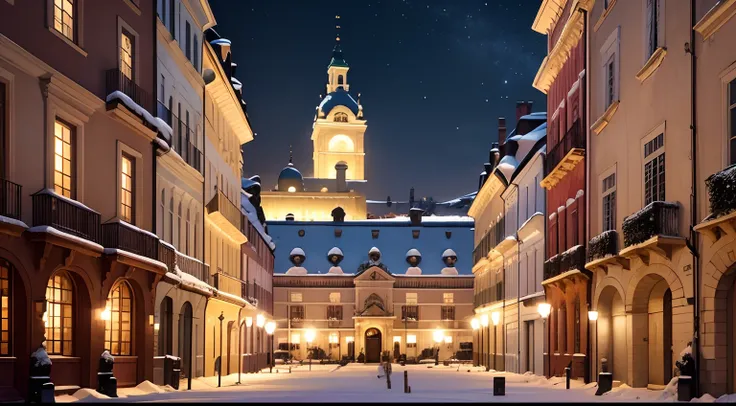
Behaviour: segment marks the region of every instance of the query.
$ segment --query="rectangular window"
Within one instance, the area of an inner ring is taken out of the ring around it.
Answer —
[[[418,321],[418,306],[414,305],[404,305],[406,306],[402,306],[402,320],[411,321]]]
[[[75,0],[54,0],[54,28],[74,43],[75,40],[74,20],[75,16]]]
[[[339,292],[333,292],[329,294],[329,299],[330,303],[340,303],[341,297],[341,293]]]
[[[296,292],[292,292],[290,296],[290,301],[299,303],[302,302],[302,293]]]
[[[443,303],[448,304],[453,304],[454,302],[454,293],[450,293],[443,293]]]
[[[185,29],[185,39],[184,43],[185,49],[185,54],[187,58],[187,59],[191,61],[191,47],[192,49],[191,42],[191,29],[190,24],[187,20],[186,22]]]
[[[56,118],[55,124],[54,137],[54,184],[55,192],[66,197],[73,198],[75,193],[74,186],[75,175],[73,167],[74,159],[74,128]]]
[[[299,321],[304,320],[305,316],[305,310],[303,305],[298,305],[300,306],[291,306],[290,309],[290,318],[293,320]]]
[[[173,39],[177,39],[176,32],[176,4],[175,0],[170,0],[170,5],[169,9],[170,21],[169,28]]]
[[[606,109],[614,102],[615,92],[615,78],[614,59],[613,55],[607,64],[606,69],[606,79],[607,83],[606,92]]]
[[[0,348],[0,356],[9,356],[11,353],[11,312],[11,304],[12,300],[10,288],[11,286],[11,269],[8,263],[3,260],[0,263]]]
[[[6,159],[5,143],[6,135],[5,133],[6,129],[6,85],[0,81],[0,178],[5,178],[5,171],[4,171]]]
[[[728,88],[729,97],[728,102],[728,122],[729,130],[728,134],[730,147],[730,164],[736,163],[736,78],[729,83]],[[2,131],[1,127],[0,131]]]
[[[661,7],[660,0],[647,0],[646,14],[647,22],[646,20],[647,49],[647,57],[651,56],[659,46],[662,39],[660,30],[661,20],[660,16]]]
[[[453,306],[442,306],[441,309],[441,320],[455,320],[455,307]]]
[[[416,348],[417,340],[416,335],[410,334],[408,335],[407,336],[407,348]]]
[[[644,168],[644,178],[645,206],[654,201],[665,201],[665,164],[664,141],[664,134],[660,134],[644,145],[644,157],[645,161]]]
[[[335,305],[331,305],[327,307],[327,319],[332,321],[337,320],[343,320],[343,306]]]
[[[120,69],[123,75],[133,82],[134,80],[134,53],[135,41],[133,35],[132,35],[124,29],[122,29],[121,36],[120,63]]]
[[[417,293],[415,292],[411,293],[406,293],[406,304],[409,305],[417,305],[418,301]]]
[[[616,226],[616,220],[615,216],[616,208],[616,175],[615,172],[603,179],[602,184],[602,231],[614,230]]]
[[[123,153],[121,157],[121,186],[120,215],[121,219],[129,223],[134,223],[135,213],[134,209],[135,195],[135,159],[125,153]]]

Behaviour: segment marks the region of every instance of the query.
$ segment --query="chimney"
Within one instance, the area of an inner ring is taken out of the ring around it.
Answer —
[[[346,172],[348,168],[347,164],[343,162],[339,162],[335,165],[336,175],[336,192],[348,192],[347,184],[346,179]]]
[[[492,143],[492,148],[490,151],[489,155],[489,159],[491,166],[491,167],[490,171],[486,170],[487,174],[490,174],[497,167],[499,163],[501,158],[501,154],[499,148],[499,144],[497,143]]]
[[[410,211],[410,220],[412,225],[415,226],[421,225],[422,221],[422,216],[424,212],[421,208],[411,208]]]
[[[498,120],[498,144],[501,145],[505,143],[507,132],[506,122],[504,117],[499,117]],[[518,106],[517,108],[517,115],[518,113]]]
[[[288,213],[285,218],[286,221],[295,221],[295,217],[292,213]]]
[[[333,218],[333,222],[344,222],[346,212],[339,206],[332,210],[331,214]]]
[[[414,187],[410,188],[409,205],[410,208],[412,208],[414,204]]]
[[[522,116],[530,114],[532,110],[533,101],[526,101],[528,102],[521,101],[517,101],[516,108],[516,116],[517,126],[519,120]]]

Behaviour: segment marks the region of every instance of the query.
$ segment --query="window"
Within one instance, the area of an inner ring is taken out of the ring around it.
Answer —
[[[578,212],[577,207],[570,211],[570,232],[571,238],[570,237],[571,247],[573,247],[579,244],[579,223]]]
[[[75,0],[54,0],[54,28],[74,43],[75,40],[74,20],[75,16]]]
[[[616,208],[616,175],[615,172],[603,179],[602,184],[602,231],[614,230],[616,226],[616,220],[615,216]]]
[[[343,320],[343,307],[338,305],[329,305],[327,308],[327,319],[330,320]]]
[[[454,303],[454,293],[450,293],[443,293],[443,303],[447,304],[451,304]]]
[[[188,60],[192,61],[191,54],[191,45],[190,41],[191,35],[191,28],[190,24],[187,20],[186,22],[185,29],[185,38],[184,42],[185,50],[185,54]]]
[[[9,263],[4,260],[0,260],[0,356],[9,356],[11,353],[11,343],[10,339],[11,331],[11,305],[12,301],[11,290],[11,272],[12,270]]]
[[[331,348],[340,346],[339,345],[339,337],[337,333],[330,333],[328,338],[329,342],[329,345]]]
[[[124,29],[122,29],[121,36],[120,65],[120,69],[123,75],[133,82],[134,78],[134,45],[135,47],[134,37]]]
[[[55,134],[54,165],[54,185],[56,193],[70,198],[74,198],[74,172],[73,167],[74,153],[74,128],[56,118],[54,136]]]
[[[402,320],[409,321],[418,321],[418,306],[416,305],[404,305],[406,306],[402,306]]]
[[[291,336],[291,342],[292,344],[296,344],[300,343],[300,334],[298,333],[292,333]]]
[[[169,205],[169,234],[168,232],[169,238],[169,242],[173,244],[173,239],[174,211],[174,204],[173,191],[172,193],[172,197],[170,198]]]
[[[121,197],[120,218],[129,223],[134,223],[135,213],[134,209],[135,193],[135,159],[125,153],[123,153],[121,159]]]
[[[416,336],[416,335],[411,334],[413,335],[407,335],[407,348],[416,348],[417,341]]]
[[[339,112],[335,114],[334,119],[335,122],[348,122],[348,118],[347,114],[342,112]]]
[[[200,71],[199,67],[198,56],[199,53],[198,38],[195,33],[192,39],[193,41],[193,48],[192,55],[193,57],[192,62],[195,69],[195,70]]]
[[[645,33],[646,37],[646,57],[647,59],[655,52],[657,48],[663,45],[663,39],[662,2],[661,0],[646,0],[646,12],[645,16],[646,20],[646,29]]]
[[[119,282],[111,291],[107,300],[107,309],[110,311],[109,318],[106,322],[105,335],[105,348],[109,349],[112,355],[132,355],[131,339],[132,337],[132,307],[133,307],[131,290],[129,286],[126,282]]]
[[[602,86],[605,89],[603,103],[603,110],[606,110],[613,103],[618,100],[619,96],[618,88],[619,84],[619,63],[620,35],[620,28],[616,27],[606,40],[601,49],[601,70],[604,74]]]
[[[184,252],[184,250],[181,246],[182,221],[182,202],[180,201],[178,206],[177,219],[176,241],[175,244],[176,248],[181,252]]]
[[[606,80],[607,84],[606,89],[606,108],[614,102],[615,92],[614,81],[615,83],[614,59],[615,58],[611,57],[608,62],[606,66]]]
[[[6,165],[6,152],[5,148],[6,144],[5,140],[6,138],[6,125],[7,121],[6,102],[6,85],[2,82],[0,82],[0,177],[4,178],[5,176],[4,169]]]
[[[191,210],[187,208],[187,214],[185,228],[185,253],[190,256],[190,230]]]
[[[442,306],[441,309],[441,319],[444,320],[455,320],[455,307],[453,306]]]
[[[664,142],[664,134],[660,134],[644,145],[644,178],[645,206],[654,201],[665,201],[665,165]]]
[[[333,292],[329,294],[329,299],[330,303],[340,303],[341,297],[341,293],[339,292]]]
[[[300,321],[304,319],[305,317],[305,310],[303,305],[298,305],[294,306],[290,306],[290,318],[294,321]]]
[[[417,305],[418,301],[417,293],[415,292],[411,293],[406,293],[406,304],[409,305]]]
[[[169,11],[170,21],[169,28],[173,39],[176,39],[176,28],[175,30],[176,25],[175,20],[176,22],[176,16],[175,1],[177,0],[170,0],[169,5]]]
[[[290,296],[290,301],[293,302],[298,302],[298,303],[302,302],[302,293],[294,292],[292,292]]]
[[[736,163],[736,78],[729,83],[728,88],[729,97],[728,102],[728,122],[729,130],[728,134],[730,146],[730,164]]]

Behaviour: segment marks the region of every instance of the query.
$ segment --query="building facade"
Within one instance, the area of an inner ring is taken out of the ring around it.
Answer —
[[[586,41],[589,10],[594,1],[582,0],[561,1],[543,1],[531,29],[548,37],[548,53],[542,63],[534,80],[533,86],[547,95],[548,130],[546,147],[545,176],[541,184],[546,190],[547,239],[543,281],[547,302],[553,307],[547,322],[549,329],[549,348],[545,357],[547,375],[563,375],[565,367],[571,364],[573,378],[589,379],[588,363],[588,320],[586,316],[590,301],[590,272],[585,268],[586,222],[586,165],[585,161],[586,141]]]

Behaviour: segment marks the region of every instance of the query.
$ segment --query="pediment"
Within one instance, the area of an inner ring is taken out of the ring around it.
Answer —
[[[376,304],[371,304],[371,305],[362,311],[360,315],[363,316],[387,316],[388,314],[387,312],[378,305]]]
[[[372,266],[363,272],[358,276],[354,279],[356,283],[363,281],[375,281],[392,282],[396,279],[378,266]]]

